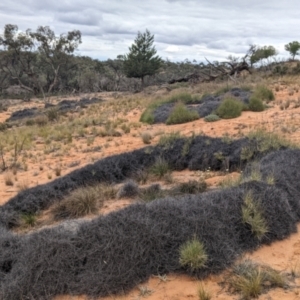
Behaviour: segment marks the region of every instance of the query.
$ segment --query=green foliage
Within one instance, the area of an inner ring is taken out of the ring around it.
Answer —
[[[161,178],[170,171],[170,168],[166,160],[160,157],[158,157],[155,162],[150,168],[150,173],[151,173],[159,178]]]
[[[156,55],[156,50],[153,45],[154,39],[154,35],[150,35],[152,34],[147,29],[145,33],[138,32],[138,34],[134,42],[130,48],[129,46],[129,53],[124,56],[124,71],[127,77],[139,78],[143,81],[145,76],[148,75],[150,76],[155,74],[161,66],[162,61],[160,57]]]
[[[286,281],[284,277],[277,271],[268,266],[262,265],[257,264],[248,259],[247,259],[235,265],[228,279],[229,287],[230,291],[236,293],[240,293],[243,299],[249,299],[256,298],[262,293],[266,290],[277,287],[284,288],[286,285]]]
[[[150,107],[146,109],[142,114],[140,118],[140,122],[146,123],[149,124],[153,124],[154,122],[153,108],[150,108]]]
[[[259,112],[264,110],[264,105],[261,99],[257,97],[254,95],[252,96],[251,97],[249,103],[249,110],[256,112]]]
[[[241,113],[243,108],[243,104],[239,101],[233,98],[225,98],[222,102],[217,109],[217,115],[222,118],[225,119],[235,118],[241,115]]]
[[[292,57],[293,61],[295,57],[297,55],[299,55],[300,45],[300,43],[298,41],[295,41],[291,42],[285,45],[285,50],[289,52]]]
[[[180,124],[192,121],[199,119],[199,114],[195,111],[190,111],[183,103],[180,103],[176,104],[166,122],[167,125],[176,124]]]
[[[180,92],[182,93],[178,93],[171,96],[164,101],[166,103],[172,103],[181,102],[187,104],[193,103],[198,98],[195,96],[193,97],[192,95],[186,92]]]
[[[175,141],[181,138],[180,132],[176,131],[178,132],[171,132],[167,134],[163,134],[160,138],[158,144],[159,146],[163,146],[165,148],[170,148]]]
[[[244,202],[242,209],[242,222],[250,226],[252,234],[258,239],[261,240],[265,235],[268,231],[268,226],[262,214],[262,212],[259,204],[254,200],[251,192],[249,192],[245,195]]]
[[[162,197],[164,196],[164,192],[161,189],[159,184],[153,184],[148,187],[141,190],[140,193],[140,197],[143,201],[148,202],[149,202]]]
[[[204,119],[204,121],[209,122],[214,122],[220,120],[220,117],[218,115],[214,114],[209,114],[211,115],[207,115]]]
[[[250,48],[248,52],[250,59],[251,66],[256,63],[264,59],[267,59],[273,56],[277,55],[277,53],[276,49],[272,46],[266,46],[260,47],[256,45],[250,45]]]
[[[198,240],[198,239],[195,238],[189,241],[188,241],[181,246],[179,250],[180,256],[179,261],[182,266],[186,266],[192,270],[197,270],[205,267],[208,259],[208,256],[205,250],[203,243]]]
[[[261,85],[257,87],[256,88],[253,95],[254,96],[262,100],[263,101],[267,101],[267,102],[271,101],[275,99],[274,93],[269,89],[265,86]]]

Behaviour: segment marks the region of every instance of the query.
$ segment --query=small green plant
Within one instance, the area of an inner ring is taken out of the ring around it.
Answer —
[[[158,144],[160,146],[162,146],[167,149],[171,147],[175,141],[181,138],[180,132],[176,131],[178,132],[172,132],[167,134],[163,134],[160,138]]]
[[[143,132],[141,135],[141,137],[143,141],[144,144],[150,144],[152,139],[152,135],[148,132]]]
[[[204,121],[208,122],[212,122],[219,121],[220,119],[220,117],[218,115],[214,114],[211,114],[207,115],[205,118],[204,116]]]
[[[268,102],[271,101],[273,101],[275,98],[274,93],[269,89],[265,86],[261,85],[257,87],[256,88],[253,95],[260,99],[264,101],[264,100]]]
[[[193,180],[189,180],[188,182],[181,183],[176,187],[175,187],[174,191],[177,192],[184,194],[193,194],[200,193],[204,192],[207,188],[207,185],[205,181],[204,180],[200,181]]]
[[[235,118],[241,115],[242,109],[243,109],[243,105],[240,101],[233,98],[225,98],[222,102],[217,109],[217,115],[222,118],[225,119]]]
[[[279,272],[266,265],[260,265],[255,263],[248,259],[246,259],[235,265],[228,279],[229,288],[231,292],[240,293],[243,299],[248,299],[257,298],[260,294],[269,289],[273,287],[278,287],[283,288],[287,286],[286,279]]]
[[[206,291],[203,285],[201,284],[198,289],[198,299],[201,300],[208,300],[212,299],[212,297],[210,293]]]
[[[59,118],[59,113],[57,109],[55,108],[51,108],[46,111],[46,116],[47,116],[49,121],[55,121],[56,119],[56,122]]]
[[[180,258],[179,261],[181,265],[189,268],[192,270],[197,270],[205,267],[208,260],[208,256],[205,250],[203,243],[198,240],[199,239],[193,238],[192,240],[188,241],[181,246],[179,250],[180,254]]]
[[[149,107],[151,108],[147,108],[142,114],[140,118],[140,122],[146,123],[149,124],[153,124],[154,122],[153,108]]]
[[[254,200],[251,190],[250,192],[247,192],[244,198],[244,203],[242,207],[242,220],[243,224],[247,224],[251,229],[252,234],[259,240],[261,240],[265,235],[268,231],[268,226],[266,221],[264,217],[263,218],[262,210],[258,202]]]
[[[264,105],[261,99],[254,95],[252,96],[251,97],[249,102],[249,106],[248,106],[250,111],[259,112],[263,111],[264,109]]]
[[[21,215],[21,219],[24,225],[28,227],[34,227],[36,224],[37,220],[37,216],[35,214],[31,213],[25,213]]]
[[[166,122],[167,125],[178,124],[186,123],[189,122],[199,119],[199,115],[197,111],[189,110],[184,104],[179,102],[179,103],[176,104],[168,118]]]
[[[165,159],[161,157],[158,157],[155,161],[153,165],[150,168],[150,173],[151,173],[159,178],[161,178],[170,171],[170,169],[169,165]]]

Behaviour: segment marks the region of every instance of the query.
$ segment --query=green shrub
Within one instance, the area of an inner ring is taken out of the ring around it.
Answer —
[[[203,286],[204,285],[200,285],[198,289],[198,299],[201,300],[208,300],[212,299],[212,297],[209,292],[207,292]]]
[[[154,119],[153,110],[152,108],[147,108],[142,114],[140,118],[140,122],[146,123],[148,124],[152,124],[154,123]]]
[[[187,104],[194,102],[194,99],[192,95],[188,93],[184,92],[180,93],[178,93],[169,97],[165,102],[170,103],[181,102]]]
[[[148,202],[152,201],[158,198],[160,198],[164,196],[164,193],[161,188],[159,184],[153,184],[148,187],[140,190],[140,197],[143,201]]]
[[[150,171],[152,174],[160,178],[161,178],[170,171],[170,168],[166,160],[160,157],[158,157],[153,165],[151,166]]]
[[[241,115],[241,113],[243,108],[243,104],[239,101],[233,98],[227,98],[225,99],[224,99],[217,109],[217,115],[222,118],[225,119],[235,118]]]
[[[195,111],[190,111],[183,103],[179,103],[177,104],[176,104],[166,122],[167,125],[176,124],[180,124],[196,120],[197,119],[199,119],[199,114]]]
[[[209,114],[211,115],[207,115],[204,119],[204,121],[209,122],[214,122],[220,120],[220,117],[218,115],[214,114]]]
[[[163,146],[164,148],[168,148],[172,146],[173,143],[177,140],[181,138],[180,132],[176,131],[178,132],[171,132],[167,134],[163,134],[160,138],[158,144],[159,146]]]
[[[268,102],[274,100],[275,98],[274,93],[269,89],[265,86],[262,85],[255,88],[254,94],[255,96],[263,101],[265,101],[264,100]]]
[[[31,213],[23,213],[21,216],[22,223],[26,226],[31,227],[35,226],[36,222],[37,222],[37,218],[35,214]]]
[[[56,122],[59,118],[59,113],[57,109],[55,108],[50,108],[50,109],[46,111],[46,115],[47,115],[49,121],[53,121],[56,120]]]
[[[180,254],[180,258],[179,261],[182,266],[186,266],[190,268],[192,270],[196,270],[205,267],[208,259],[208,256],[204,248],[204,246],[200,241],[195,238],[189,241],[188,241],[181,246],[179,250]]]
[[[264,105],[261,99],[254,95],[252,96],[251,97],[249,103],[249,109],[250,111],[259,112],[264,110]]]

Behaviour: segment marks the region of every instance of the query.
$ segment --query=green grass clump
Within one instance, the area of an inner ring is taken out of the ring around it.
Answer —
[[[214,122],[220,120],[220,117],[218,115],[214,114],[211,114],[207,115],[205,118],[204,116],[204,121],[209,122]]]
[[[187,104],[194,102],[194,99],[192,95],[188,93],[184,92],[182,92],[171,96],[168,98],[167,98],[165,102],[168,103],[172,103],[181,102]]]
[[[264,110],[264,105],[262,100],[256,96],[252,95],[254,96],[251,96],[249,103],[249,107],[248,105],[250,111],[259,112]]]
[[[243,299],[249,299],[256,298],[265,291],[273,287],[273,288],[277,287],[284,288],[286,285],[286,281],[284,277],[277,271],[268,266],[263,265],[259,265],[255,263],[248,259],[247,259],[234,266],[233,270],[229,277],[228,281],[230,290],[235,293],[240,293]]]
[[[170,172],[170,168],[169,165],[166,160],[160,157],[158,157],[155,162],[150,168],[150,173],[158,177],[158,178],[162,178],[163,176],[169,172]]]
[[[166,122],[167,125],[176,124],[180,124],[190,122],[199,119],[199,115],[198,112],[189,110],[183,103],[180,103],[176,104]]]
[[[141,135],[142,140],[144,144],[150,144],[152,139],[152,135],[148,132],[143,132]]]
[[[251,192],[249,192],[245,195],[244,202],[242,209],[242,220],[243,224],[247,224],[251,229],[252,234],[258,239],[261,240],[265,235],[268,231],[268,226],[263,216],[262,211],[259,204],[255,201]]]
[[[142,114],[140,118],[140,122],[146,123],[148,124],[152,124],[154,123],[154,119],[153,110],[155,110],[151,107],[150,107],[146,109]]]
[[[36,225],[37,219],[36,215],[32,213],[25,213],[21,215],[21,219],[23,224],[24,224],[24,226],[32,227]]]
[[[207,292],[203,286],[204,285],[200,285],[198,289],[198,299],[201,300],[208,300],[212,299],[212,297],[209,292]]]
[[[229,98],[231,97],[224,99],[217,109],[217,115],[222,118],[224,119],[228,119],[235,118],[241,115],[241,113],[243,109],[243,104],[239,101],[233,98]]]
[[[163,134],[160,138],[158,144],[160,146],[167,148],[171,147],[173,143],[177,140],[181,138],[180,132],[176,131],[178,132],[171,132],[167,134]]]
[[[274,93],[269,89],[265,86],[262,85],[257,87],[256,88],[253,95],[262,100],[262,101],[266,101],[269,102],[274,100],[275,98]]]
[[[188,267],[192,270],[195,270],[200,269],[206,266],[206,263],[208,259],[208,256],[205,250],[203,243],[198,240],[198,239],[195,238],[189,241],[188,241],[181,246],[179,250],[180,254],[180,258],[179,261],[182,267],[183,266]]]

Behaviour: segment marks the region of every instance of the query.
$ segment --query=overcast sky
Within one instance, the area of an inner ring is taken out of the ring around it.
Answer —
[[[20,30],[30,29],[35,30],[39,25],[50,26],[58,35],[77,28],[82,34],[82,43],[77,54],[90,56],[101,60],[109,58],[114,59],[117,55],[127,53],[138,31],[144,32],[147,28],[155,37],[155,46],[160,56],[175,61],[181,61],[185,59],[201,61],[206,57],[212,60],[219,60],[226,59],[228,55],[241,56],[247,51],[249,44],[272,45],[278,50],[280,58],[288,55],[284,49],[284,45],[295,40],[300,41],[300,11],[299,0],[287,0],[283,1],[265,0],[152,0],[145,1],[139,0],[90,0],[86,1],[72,0],[0,0],[0,25],[2,34],[5,24],[17,24]]]

